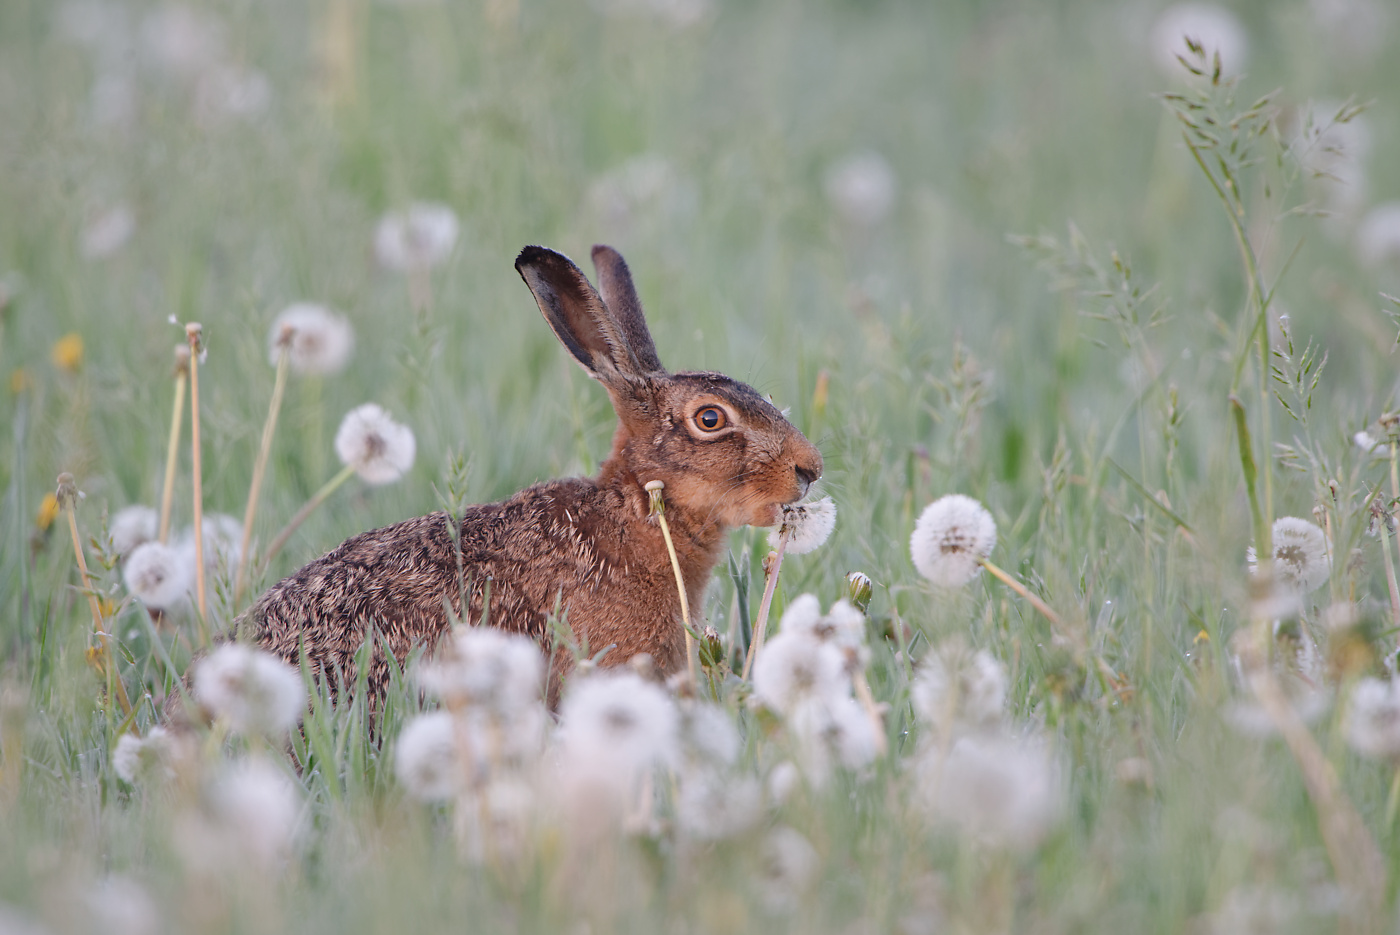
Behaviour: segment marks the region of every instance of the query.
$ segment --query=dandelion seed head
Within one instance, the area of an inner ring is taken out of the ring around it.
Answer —
[[[854,227],[864,228],[876,226],[889,215],[894,205],[897,187],[895,173],[885,158],[876,152],[867,151],[849,155],[830,167],[825,177],[825,193],[832,206],[843,221]]]
[[[960,494],[949,494],[935,501],[924,510],[916,522],[910,542],[911,555],[916,568],[923,577],[940,587],[955,588],[965,585],[980,571],[980,562],[988,557],[996,544],[996,526],[991,514],[978,501]]]
[[[1381,680],[1373,678],[1364,678],[1353,689],[1346,727],[1346,736],[1350,745],[1364,756],[1381,759],[1400,760],[1400,684],[1394,679]]]
[[[826,698],[808,698],[798,703],[785,717],[784,724],[795,745],[798,763],[809,783],[815,788],[822,788],[837,766],[856,771],[872,762],[878,753],[878,741],[873,723],[863,708],[852,697],[839,695]]]
[[[466,777],[459,753],[453,718],[449,712],[440,710],[417,716],[406,723],[397,740],[395,755],[395,773],[399,781],[414,798],[427,802],[450,800],[465,786]]]
[[[123,573],[123,579],[129,592],[150,609],[169,610],[184,601],[193,583],[190,564],[186,562],[178,550],[156,541],[147,541],[135,547],[127,558]]]
[[[374,249],[377,260],[386,268],[397,271],[425,270],[441,263],[449,257],[459,236],[460,226],[456,213],[445,204],[430,202],[415,202],[403,211],[389,213],[383,216],[377,225],[374,238]]]
[[[1224,74],[1239,74],[1247,61],[1249,49],[1248,35],[1237,17],[1226,8],[1213,4],[1188,2],[1170,6],[1160,14],[1151,29],[1149,40],[1152,59],[1164,75],[1175,79],[1185,74],[1178,57],[1197,65],[1198,59],[1187,47],[1186,39],[1191,38],[1205,50],[1207,68],[1211,68],[1218,53]]]
[[[631,672],[608,672],[577,680],[561,703],[558,739],[561,753],[568,763],[589,772],[603,769],[615,775],[623,785],[629,785],[636,774],[653,766],[673,763],[677,759],[679,718],[675,704],[663,689]]]
[[[526,637],[489,627],[455,627],[451,638],[434,659],[421,665],[416,672],[416,681],[426,692],[453,707],[460,705],[476,705],[506,712],[540,702],[542,689],[543,657],[535,642]]]
[[[537,793],[531,784],[518,777],[497,777],[459,797],[454,814],[454,828],[460,851],[469,862],[479,865],[489,860],[511,860],[524,853],[540,806]]]
[[[302,789],[280,769],[263,759],[254,757],[237,762],[216,783],[211,792],[211,800],[219,832],[227,848],[265,870],[275,869],[285,862],[302,833]]]
[[[599,177],[590,185],[586,197],[588,208],[597,218],[601,228],[620,238],[631,238],[636,228],[647,225],[672,223],[692,213],[698,202],[698,194],[694,184],[687,179],[664,157],[655,153],[643,153],[632,157]]]
[[[831,497],[826,497],[815,501],[783,506],[781,525],[768,533],[768,542],[776,550],[782,529],[791,528],[786,552],[793,555],[810,553],[825,543],[834,529],[837,509]]]
[[[227,574],[237,568],[241,551],[242,523],[230,514],[213,513],[202,517],[203,543],[203,558],[206,572],[217,574]],[[181,553],[188,566],[191,579],[194,574],[195,547],[193,526],[185,528],[176,540],[174,548]]]
[[[957,722],[977,727],[997,723],[1004,715],[1007,680],[1004,666],[984,649],[969,653],[960,644],[948,643],[927,654],[922,661],[912,691],[915,709],[925,721],[945,731],[950,730]]]
[[[766,783],[766,792],[771,805],[775,808],[780,807],[785,804],[792,794],[800,786],[802,779],[801,770],[790,760],[784,760],[775,765],[769,773]]]
[[[753,672],[754,700],[782,715],[788,715],[807,699],[824,699],[847,696],[850,690],[845,668],[844,655],[837,646],[802,632],[781,632],[765,644],[755,661]]]
[[[1023,738],[978,734],[958,738],[944,758],[937,746],[927,749],[916,766],[924,805],[938,821],[953,825],[964,834],[984,845],[1027,852],[1037,846],[1059,819],[1064,806],[1060,771],[1046,743],[1038,738]]]
[[[128,733],[121,735],[112,754],[112,766],[118,777],[129,784],[138,785],[150,782],[164,782],[175,778],[182,763],[194,755],[186,738],[155,725],[143,738]]]
[[[289,366],[295,372],[308,375],[327,375],[341,372],[348,363],[354,348],[354,331],[348,319],[321,305],[310,303],[295,303],[283,310],[275,319],[269,334],[269,360],[276,365],[284,342],[287,348]]]
[[[195,78],[213,62],[220,61],[224,55],[223,24],[213,15],[193,7],[171,2],[153,10],[146,16],[141,29],[142,43],[149,60],[172,77],[187,79]]]
[[[142,885],[133,878],[122,875],[107,875],[83,892],[83,900],[96,930],[108,935],[157,935],[162,929],[160,910],[154,900]],[[0,924],[0,931],[10,932]]]
[[[247,736],[279,737],[299,723],[306,706],[306,690],[299,672],[284,661],[264,651],[239,643],[224,643],[199,662],[194,671],[193,696],[214,717],[224,720],[234,732]]]
[[[1328,580],[1331,570],[1331,558],[1325,534],[1320,527],[1299,517],[1280,517],[1272,526],[1273,552],[1273,571],[1277,582],[1288,592],[1301,595],[1314,591]],[[1256,570],[1257,560],[1252,547],[1246,554],[1252,572]]]
[[[381,485],[396,481],[412,467],[416,453],[416,442],[411,429],[394,421],[385,410],[372,402],[350,411],[342,421],[335,439],[335,449],[343,464],[354,466],[357,474],[367,483]]]
[[[1356,432],[1353,436],[1353,443],[1365,454],[1376,460],[1388,460],[1390,455],[1390,440],[1386,438],[1377,438],[1367,431],[1363,430]]]
[[[113,550],[119,557],[126,557],[139,545],[153,540],[157,537],[159,517],[157,511],[145,505],[132,505],[119,510],[112,518],[109,528]]]
[[[251,121],[259,117],[269,109],[273,96],[273,87],[267,76],[257,69],[228,64],[219,64],[204,71],[199,77],[195,86],[194,107],[197,121],[207,128],[234,120]]]
[[[1359,258],[1365,266],[1376,267],[1385,264],[1400,265],[1400,201],[1391,201],[1375,206],[1363,217],[1356,230],[1356,245]]]
[[[82,230],[80,245],[81,256],[89,260],[101,260],[113,256],[131,239],[136,229],[136,217],[130,206],[124,203],[117,203],[97,213],[90,218]]]
[[[716,770],[703,768],[685,772],[679,777],[675,808],[676,824],[682,834],[693,839],[710,841],[728,838],[741,833],[752,827],[762,815],[762,791],[758,780],[748,776],[736,777],[726,775]]]
[[[761,852],[760,896],[769,910],[779,914],[796,910],[814,882],[821,865],[820,856],[805,837],[789,826],[779,826],[767,836]]]
[[[698,762],[729,766],[737,760],[742,744],[742,738],[730,715],[722,708],[715,704],[696,702],[686,706],[682,712],[681,730],[685,748]]]

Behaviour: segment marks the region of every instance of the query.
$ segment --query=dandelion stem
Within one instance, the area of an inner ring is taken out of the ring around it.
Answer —
[[[197,607],[201,618],[207,617],[206,579],[204,561],[204,540],[202,518],[202,476],[198,382],[198,370],[202,329],[198,324],[192,323],[186,326],[187,339],[190,346],[190,384],[192,451],[193,515]]]
[[[1389,594],[1392,618],[1392,626],[1400,628],[1400,585],[1397,580],[1392,557],[1390,540],[1393,528],[1393,518],[1389,511],[1382,510],[1380,517],[1381,527],[1379,531],[1379,536],[1381,541],[1385,571]]]
[[[854,675],[852,680],[855,693],[871,722],[874,729],[876,741],[877,755],[882,756],[887,752],[888,744],[886,733],[886,728],[863,670],[859,670]]]
[[[1030,603],[1039,612],[1056,627],[1061,627],[1063,622],[1059,615],[1042,600],[1009,574],[985,558],[978,558],[979,563],[990,573],[996,577]]]
[[[1387,799],[1384,826],[1387,830],[1392,826],[1398,809],[1400,805],[1400,768],[1397,768],[1393,777]]]
[[[309,515],[339,487],[355,473],[355,465],[347,465],[312,496],[298,511],[280,532],[272,542],[263,558],[264,567],[268,566],[284,546],[290,537]]]
[[[101,608],[91,581],[85,559],[77,526],[74,505],[77,495],[71,475],[63,474],[59,476],[58,499],[63,506],[67,517],[83,590],[86,595],[93,621],[94,633],[101,648],[102,662],[96,667],[106,675],[108,682],[108,696],[116,695],[126,716],[131,714],[131,705],[123,683],[116,672],[109,638],[104,625]]]
[[[285,389],[289,360],[288,342],[281,342],[279,348],[275,380],[267,417],[263,429],[258,455],[254,467],[243,524],[243,536],[239,557],[234,594],[234,607],[239,606],[247,583],[252,535],[259,497]]]
[[[177,366],[175,381],[175,391],[164,478],[158,532],[158,539],[163,544],[168,543],[175,476],[178,464],[178,451],[182,425],[184,401],[188,379],[188,369],[184,366]]]
[[[761,601],[742,675],[743,679],[747,680],[757,655],[764,641],[767,621],[769,615],[784,554],[793,531],[791,526],[784,525],[780,531],[778,544],[770,562],[765,562],[766,579],[764,592]]]
[[[689,617],[687,593],[665,514],[663,495],[664,483],[657,479],[646,484],[650,502],[650,512],[658,518],[677,586],[684,627],[688,674],[693,688],[698,689],[698,677],[696,669],[695,641]]]

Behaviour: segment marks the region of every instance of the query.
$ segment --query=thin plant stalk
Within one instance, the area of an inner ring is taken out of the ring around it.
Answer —
[[[270,564],[296,530],[314,510],[355,473],[355,466],[347,465],[316,492],[298,511],[274,539],[263,557],[264,568]]]
[[[785,524],[780,531],[778,544],[776,549],[765,562],[765,589],[762,597],[742,675],[742,679],[748,679],[755,660],[764,640],[767,624],[784,554],[794,528]]]
[[[77,526],[74,505],[78,494],[71,474],[59,474],[57,498],[66,513],[83,590],[86,595],[93,621],[94,633],[98,640],[102,659],[100,666],[108,680],[108,698],[115,694],[121,704],[124,715],[130,715],[132,709],[124,684],[117,674],[109,638],[104,625],[102,611],[90,578]]]
[[[189,374],[188,347],[180,344],[176,349],[175,391],[162,494],[158,533],[158,540],[163,544],[168,543],[176,471],[178,464],[178,452],[183,419],[183,410]]]
[[[871,722],[875,733],[877,756],[883,756],[887,752],[888,746],[885,725],[878,706],[875,701],[863,669],[859,669],[854,674],[852,680],[855,694]]]
[[[1389,594],[1392,618],[1392,626],[1400,628],[1400,585],[1397,581],[1396,574],[1392,558],[1390,539],[1393,532],[1393,518],[1389,511],[1381,510],[1379,520],[1381,527],[1379,532],[1382,548],[1385,573]]]
[[[985,558],[978,559],[980,565],[1027,601],[1050,622],[1058,628],[1062,626],[1062,620],[1059,615],[1042,600],[1028,589],[1020,582],[1003,570]]]
[[[280,340],[274,387],[267,417],[264,425],[258,454],[254,467],[243,524],[243,535],[235,581],[234,600],[235,608],[239,605],[247,585],[252,536],[260,493],[286,385],[289,362],[288,340]]]
[[[698,676],[696,666],[695,640],[689,616],[687,592],[666,518],[663,497],[664,481],[654,480],[647,483],[645,487],[649,494],[650,512],[657,517],[661,529],[676,582],[681,607],[685,636],[688,675],[693,688],[698,687]]]
[[[197,607],[201,618],[207,617],[206,579],[204,561],[204,548],[202,496],[202,472],[200,438],[200,413],[198,389],[198,368],[203,328],[195,322],[185,326],[190,349],[190,382],[192,453],[193,515]]]

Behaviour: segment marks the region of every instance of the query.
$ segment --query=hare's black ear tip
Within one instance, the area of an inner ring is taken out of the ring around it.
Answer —
[[[591,257],[596,264],[600,257],[618,257],[620,260],[620,254],[614,247],[604,244],[595,244],[591,250]]]
[[[543,260],[557,256],[555,252],[544,247],[536,245],[528,245],[522,249],[515,261],[515,269],[520,270],[526,267],[535,266]]]

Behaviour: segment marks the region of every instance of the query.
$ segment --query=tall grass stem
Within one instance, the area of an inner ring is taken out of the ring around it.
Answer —
[[[285,390],[289,361],[288,342],[282,340],[279,344],[279,349],[274,386],[250,486],[243,524],[243,534],[234,589],[234,607],[240,606],[248,581],[252,537],[261,486],[263,481],[278,418]]]

